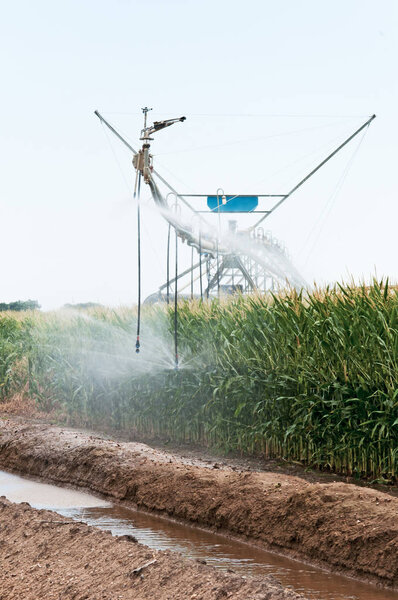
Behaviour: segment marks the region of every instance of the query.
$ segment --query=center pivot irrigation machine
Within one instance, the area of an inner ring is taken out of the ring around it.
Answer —
[[[235,293],[247,294],[272,291],[289,285],[299,289],[305,288],[305,282],[292,264],[283,245],[264,230],[262,223],[321,168],[372,122],[376,115],[370,117],[291,189],[286,194],[261,194],[251,195],[226,193],[220,188],[214,194],[180,194],[154,168],[150,145],[154,134],[176,123],[186,121],[185,117],[174,118],[147,124],[148,111],[153,110],[145,106],[142,110],[144,117],[144,126],[141,132],[142,148],[137,152],[108,121],[98,111],[94,112],[100,120],[133,154],[133,165],[136,171],[134,196],[137,200],[138,232],[138,320],[136,349],[139,353],[139,330],[141,295],[140,196],[142,179],[149,187],[154,201],[168,225],[167,254],[167,279],[157,292],[149,296],[144,302],[169,301],[172,294],[175,302],[175,331],[177,326],[177,299],[184,296],[183,292],[190,288],[190,294],[185,292],[186,297],[212,298]],[[178,238],[192,247],[190,268],[178,272]],[[175,234],[175,272],[170,279],[170,234],[173,227]],[[239,228],[239,215],[253,215],[253,224],[243,229]],[[198,210],[193,207],[190,198],[206,200],[206,210]],[[225,215],[229,215],[227,232],[221,230],[221,218]],[[262,210],[262,200],[268,198],[273,205],[267,210]],[[217,226],[209,222],[206,213],[217,215]],[[181,210],[183,204],[190,212],[190,218],[183,218]],[[176,366],[178,366],[177,344],[176,340]],[[169,190],[163,194],[160,188]],[[194,262],[195,251],[198,258]],[[195,287],[200,289],[194,294]]]

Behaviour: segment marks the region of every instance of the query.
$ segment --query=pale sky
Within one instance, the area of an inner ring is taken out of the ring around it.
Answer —
[[[155,168],[181,192],[214,194],[220,186],[228,193],[281,193],[287,191],[374,112],[377,116],[361,142],[360,136],[267,220],[266,228],[286,244],[294,263],[307,281],[322,284],[352,277],[388,276],[397,282],[397,117],[398,1],[338,0],[328,2],[319,0],[167,1],[46,0],[5,2],[0,0],[1,91],[0,100],[1,161],[0,194],[2,276],[0,301],[37,299],[45,310],[70,302],[94,301],[112,305],[127,304],[136,301],[136,227],[131,158],[118,141],[106,133],[93,112],[96,108],[137,147],[142,121],[141,106],[154,107],[150,119],[187,115],[187,121],[159,133],[153,144]],[[143,190],[143,296],[153,293],[166,277],[165,245],[167,226]],[[182,266],[189,258],[182,252]]]

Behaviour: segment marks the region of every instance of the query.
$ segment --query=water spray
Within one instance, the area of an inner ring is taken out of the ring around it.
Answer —
[[[281,244],[271,236],[267,235],[259,225],[289,198],[321,168],[372,122],[376,115],[369,117],[363,125],[355,131],[327,156],[287,193],[246,195],[242,194],[226,194],[220,187],[215,194],[179,194],[153,167],[153,157],[150,153],[150,144],[154,134],[176,123],[185,121],[185,117],[173,118],[147,125],[147,116],[150,108],[146,107],[141,110],[144,114],[144,125],[141,131],[142,148],[137,152],[96,110],[95,113],[100,119],[134,155],[133,164],[137,174],[136,179],[138,235],[138,313],[136,351],[140,351],[141,287],[140,208],[140,191],[141,177],[149,186],[155,205],[168,223],[167,283],[161,286],[157,294],[153,294],[150,299],[170,301],[170,284],[174,283],[174,368],[179,369],[177,320],[178,289],[183,290],[184,286],[178,285],[181,278],[190,275],[190,297],[194,297],[193,282],[199,279],[200,298],[210,298],[221,293],[256,293],[282,288],[289,284],[299,289],[303,288],[306,284],[294,267]],[[246,230],[239,230],[234,220],[227,234],[221,233],[220,220],[225,213],[256,215],[260,219]],[[194,228],[191,219],[184,218],[176,211],[171,210],[167,200],[158,186],[158,182],[172,192],[178,202],[185,205],[195,218],[200,219],[200,227]],[[191,268],[178,272],[178,237],[191,247]],[[174,279],[170,281],[170,227],[174,227],[176,244],[175,248],[176,262]],[[207,199],[207,210],[197,210],[187,201],[191,197]],[[218,227],[210,224],[201,213],[211,213],[217,215]],[[274,204],[267,209],[258,202],[266,198]],[[192,256],[193,248],[199,253],[199,260],[195,265]],[[195,279],[192,272],[199,268],[199,276]]]

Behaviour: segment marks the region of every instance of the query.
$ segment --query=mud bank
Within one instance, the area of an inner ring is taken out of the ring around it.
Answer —
[[[312,483],[296,477],[277,473],[240,471],[228,466],[190,464],[171,454],[151,448],[145,444],[113,442],[79,432],[43,425],[24,425],[14,420],[2,420],[0,424],[0,467],[25,474],[42,477],[51,481],[78,486],[136,506],[238,536],[269,549],[369,581],[378,582],[394,588],[398,587],[398,499],[378,491],[341,483]]]
[[[284,590],[272,576],[258,578],[245,578],[229,573],[221,573],[203,564],[181,558],[174,553],[166,551],[152,551],[126,536],[117,538],[81,523],[72,522],[53,512],[33,509],[27,504],[12,504],[2,497],[0,503],[0,600],[51,598],[71,598],[75,600],[128,599],[140,600],[193,599],[199,600],[233,598],[237,600],[304,600],[302,596],[290,590]]]

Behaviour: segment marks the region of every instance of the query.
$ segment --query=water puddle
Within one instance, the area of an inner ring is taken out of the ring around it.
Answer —
[[[28,502],[32,507],[40,509],[51,509],[59,512],[70,509],[76,510],[98,507],[106,508],[112,505],[108,502],[91,494],[75,490],[35,481],[2,471],[0,471],[0,495],[6,496],[8,500],[17,503],[24,502]]]
[[[90,494],[38,482],[0,471],[0,495],[4,495],[13,502],[29,502],[33,507],[53,510],[69,518],[79,520],[102,529],[110,530],[115,535],[132,534],[140,542],[154,549],[177,551],[189,558],[205,559],[209,565],[224,569],[231,569],[241,575],[272,575],[284,585],[292,588],[312,600],[398,600],[398,593],[380,589],[342,576],[328,573],[320,569],[235,541],[230,540],[220,535],[176,523],[162,518],[109,503]]]

